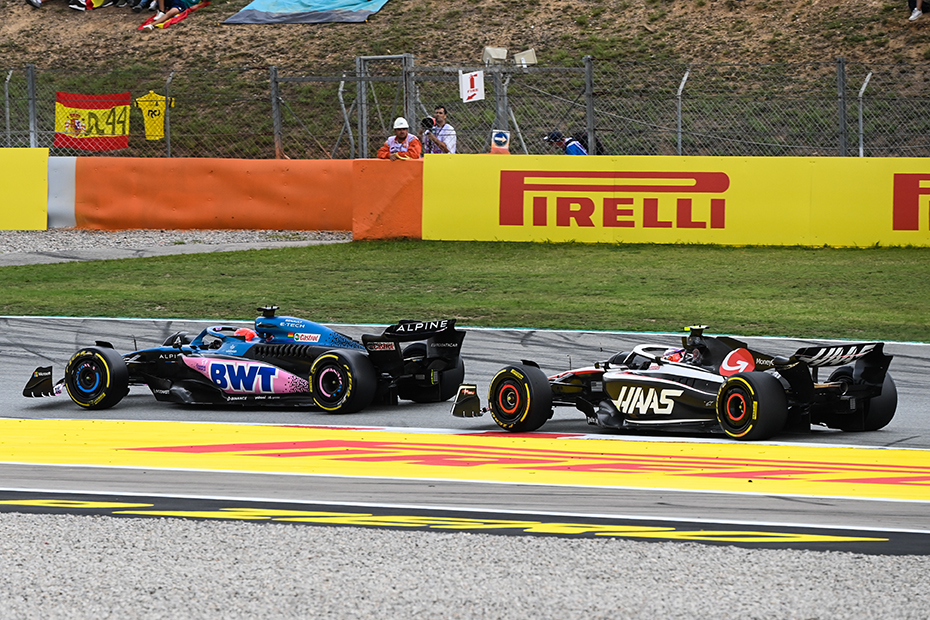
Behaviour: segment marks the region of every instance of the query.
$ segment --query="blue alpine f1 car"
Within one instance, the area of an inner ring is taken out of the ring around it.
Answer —
[[[440,402],[454,396],[466,370],[460,354],[465,332],[455,329],[455,319],[428,321],[401,320],[378,335],[363,334],[360,342],[320,324],[308,320],[276,315],[277,306],[260,307],[261,315],[254,320],[254,329],[221,325],[208,327],[192,338],[185,331],[172,334],[159,346],[120,354],[105,340],[77,351],[66,365],[64,378],[53,384],[52,367],[38,367],[22,392],[26,397],[54,396],[66,392],[75,403],[87,409],[106,409],[119,403],[133,385],[147,385],[157,400],[185,404],[230,404],[314,406],[333,413],[354,413],[372,404],[396,404],[400,398],[417,402]]]

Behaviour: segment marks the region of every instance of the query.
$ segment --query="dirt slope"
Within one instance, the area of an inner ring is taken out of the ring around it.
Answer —
[[[914,23],[908,22],[905,0],[681,0],[666,2],[647,0],[392,0],[366,24],[223,26],[221,22],[247,4],[247,0],[218,0],[170,29],[145,35],[135,29],[147,15],[113,7],[83,13],[68,8],[66,0],[49,0],[42,9],[35,9],[22,0],[0,0],[0,65],[10,69],[30,63],[40,68],[94,66],[109,68],[156,64],[176,69],[205,69],[220,66],[351,67],[354,56],[412,52],[419,63],[476,63],[485,45],[506,47],[514,51],[534,47],[542,63],[576,65],[585,53],[606,59],[701,62],[832,62],[838,55],[853,61],[924,63],[930,56],[930,14]]]

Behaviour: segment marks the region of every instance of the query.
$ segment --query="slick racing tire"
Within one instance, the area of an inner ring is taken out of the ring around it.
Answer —
[[[371,361],[364,352],[352,350],[333,350],[320,355],[313,363],[310,370],[310,384],[314,402],[319,408],[332,413],[352,413],[360,411],[372,402],[377,388],[377,374]]]
[[[897,393],[896,386],[890,374],[886,372],[882,387],[881,395],[869,399],[866,403],[859,404],[859,408],[866,407],[863,431],[876,431],[888,425],[895,415],[897,403]],[[858,430],[858,420],[854,421],[846,414],[831,419],[829,426],[845,431],[851,431]],[[846,380],[852,383],[853,379],[853,368],[849,366],[844,366],[835,370],[829,377],[830,382]]]
[[[446,401],[456,395],[459,385],[464,381],[465,369],[464,362],[460,356],[456,362],[455,366],[439,372],[438,389],[427,380],[423,381],[409,380],[403,381],[398,387],[400,398],[420,403]],[[424,363],[427,353],[427,346],[423,343],[414,343],[403,349],[403,357],[405,364],[411,363],[423,365],[423,374],[428,375],[430,370]]]
[[[89,347],[79,351],[72,356],[65,369],[65,383],[68,394],[75,403],[88,409],[100,410],[115,406],[129,391],[129,378],[127,366],[122,356],[113,349],[101,347]]]
[[[788,410],[787,398],[782,384],[774,376],[761,372],[748,372],[731,375],[718,392],[716,406],[718,422],[725,433],[732,438],[747,441],[769,439],[784,428],[787,420]]]
[[[527,432],[537,430],[552,416],[552,391],[547,377],[539,368],[532,366],[517,365],[504,368],[495,375],[490,384],[489,402],[493,419],[503,429],[515,432]]]

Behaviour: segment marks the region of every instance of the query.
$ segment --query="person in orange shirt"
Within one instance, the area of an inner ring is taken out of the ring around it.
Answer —
[[[389,138],[379,150],[376,156],[380,159],[388,159],[393,161],[400,159],[419,159],[422,151],[422,146],[419,140],[416,136],[409,133],[409,126],[405,118],[399,116],[394,123],[394,131],[395,135]]]

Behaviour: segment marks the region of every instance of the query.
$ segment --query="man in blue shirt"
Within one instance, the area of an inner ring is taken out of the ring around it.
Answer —
[[[558,131],[552,131],[543,139],[549,143],[555,145],[562,149],[565,154],[570,155],[589,155],[584,146],[577,140],[571,137],[565,137]]]

